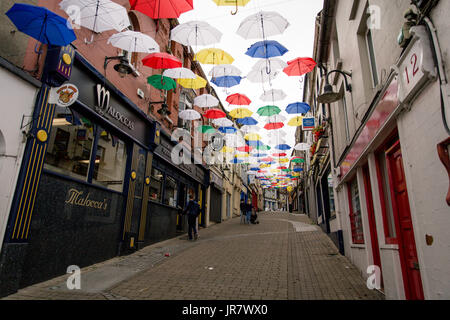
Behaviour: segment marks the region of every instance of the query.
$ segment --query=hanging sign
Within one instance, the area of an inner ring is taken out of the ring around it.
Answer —
[[[68,83],[56,88],[52,88],[50,94],[49,102],[54,103],[61,107],[68,107],[72,105],[78,98],[79,94],[79,90],[78,89],[75,85],[71,84]]]
[[[306,117],[302,119],[302,129],[305,131],[312,131],[315,127],[315,118],[313,117]]]

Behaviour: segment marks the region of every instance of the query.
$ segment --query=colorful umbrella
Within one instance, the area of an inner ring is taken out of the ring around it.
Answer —
[[[301,168],[300,168],[296,168],[292,171],[297,172],[301,172],[305,170]]]
[[[206,108],[218,106],[219,102],[219,100],[215,97],[209,94],[204,94],[199,96],[194,99],[194,105],[199,107],[202,108]],[[224,125],[227,126],[229,125]]]
[[[236,121],[237,123],[242,125],[253,126],[258,124],[258,121],[251,117],[244,117],[246,118],[237,119]]]
[[[236,67],[230,64],[222,64],[220,65],[214,66],[208,74],[210,76],[214,78],[215,77],[228,76],[241,76],[242,72]]]
[[[285,153],[275,153],[273,154],[272,155],[272,156],[277,157],[284,157],[288,155]]]
[[[173,18],[177,18],[183,13],[189,11],[193,9],[193,0],[169,0],[171,1],[163,0],[129,0],[131,6],[130,10],[135,10],[140,12],[154,19]]]
[[[173,79],[159,75],[153,75],[147,78],[147,82],[154,87],[161,90],[171,90],[176,88],[176,83]]]
[[[211,82],[216,85],[216,86],[221,87],[229,88],[234,86],[239,85],[242,79],[240,76],[225,76],[221,77],[216,77],[211,79]]]
[[[265,106],[258,109],[257,113],[261,116],[271,116],[279,114],[281,111],[277,106],[273,106],[270,105],[266,106]]]
[[[43,44],[47,44],[57,46],[65,46],[76,40],[76,36],[73,30],[67,26],[70,25],[67,20],[45,8],[27,4],[16,3],[5,13],[14,24],[18,30],[37,40]]]
[[[163,76],[166,76],[175,79],[195,79],[197,75],[189,69],[183,67],[179,67],[177,68],[173,68],[166,70],[163,72]]]
[[[243,125],[240,129],[241,132],[246,133],[259,132],[260,130],[260,128],[255,126],[245,125]]]
[[[292,118],[288,123],[289,126],[298,127],[298,126],[302,126],[302,122],[303,118],[302,116],[299,116]]]
[[[301,76],[313,70],[317,63],[311,58],[296,58],[296,59],[289,61],[287,67],[283,69],[283,72],[287,74],[289,76]]]
[[[219,131],[225,134],[232,134],[237,132],[237,129],[233,127],[219,127]]]
[[[212,126],[205,125],[201,125],[203,126],[200,126],[196,128],[198,132],[206,134],[213,133],[217,132],[216,131]]]
[[[230,120],[226,118],[221,118],[213,120],[213,124],[217,126],[224,127],[229,127],[233,125],[233,122]]]
[[[183,62],[176,57],[167,53],[163,52],[156,52],[158,53],[154,53],[150,54],[143,59],[142,60],[143,65],[154,69],[165,69],[178,68],[182,67]]]
[[[278,144],[275,148],[279,150],[290,150],[291,148],[289,145],[285,144],[280,144],[279,146]]]
[[[267,130],[276,130],[281,128],[285,126],[284,125],[282,122],[276,122],[274,123],[268,123],[263,127]]]
[[[289,114],[304,114],[310,111],[311,108],[310,107],[307,103],[301,102],[297,102],[295,103],[289,104],[286,109],[286,112]]]
[[[226,113],[221,110],[217,109],[208,109],[203,115],[205,118],[210,119],[215,119],[224,118],[226,117]]]
[[[239,119],[242,119],[250,117],[254,113],[249,110],[250,109],[244,108],[236,108],[229,113],[231,117]],[[241,123],[244,124],[248,124],[246,123]]]
[[[178,79],[177,82],[182,86],[185,88],[192,89],[198,89],[206,87],[207,83],[207,80],[206,80],[201,77],[197,75],[195,79]]]
[[[219,6],[236,6],[236,10],[235,12],[231,12],[232,16],[236,14],[238,10],[238,6],[245,6],[250,0],[212,0]]]
[[[247,140],[258,141],[262,139],[260,135],[256,133],[249,133],[244,136],[244,139]]]
[[[251,103],[251,101],[246,95],[237,93],[227,97],[226,100],[230,105],[250,105]]]
[[[300,151],[306,151],[310,150],[311,146],[310,144],[304,143],[301,143],[297,144],[294,148],[295,150]]]
[[[286,19],[276,12],[270,11],[261,11],[257,13],[247,17],[241,23],[237,31],[237,33],[245,39],[266,39],[266,37],[282,34],[289,25],[289,23]]]
[[[291,161],[291,162],[296,163],[305,163],[305,160],[301,158],[297,158],[292,160]]]
[[[266,145],[259,145],[261,146],[257,146],[256,149],[260,151],[268,151],[272,148],[270,146]]]
[[[119,48],[128,52],[133,52],[152,53],[160,51],[160,47],[153,38],[143,33],[129,30],[112,35],[108,40],[107,43]]]
[[[230,161],[230,163],[235,164],[241,164],[245,161],[235,158],[234,159]]]
[[[206,22],[202,21],[191,21],[189,22],[180,24],[171,30],[171,34],[170,39],[186,46],[209,45],[220,42],[222,34],[219,30],[213,27]]]
[[[201,119],[201,117],[200,113],[192,109],[186,109],[188,110],[184,110],[179,113],[179,118],[185,120],[189,120],[189,121]]]
[[[220,152],[225,153],[232,153],[234,152],[234,148],[228,147],[229,146],[224,146],[220,151]]]
[[[224,64],[232,64],[234,60],[234,58],[229,54],[223,50],[222,49],[212,48],[208,48],[202,50],[195,54],[194,59],[200,62],[200,63],[207,64],[219,65]]]
[[[265,40],[261,41],[255,43],[249,48],[245,54],[251,57],[256,58],[263,58],[267,59],[271,57],[282,56],[289,50],[275,40]]]

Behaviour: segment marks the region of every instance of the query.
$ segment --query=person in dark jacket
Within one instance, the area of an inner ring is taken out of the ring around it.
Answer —
[[[196,227],[197,218],[200,213],[200,207],[198,203],[194,201],[194,196],[191,194],[189,198],[190,199],[186,207],[183,212],[183,214],[187,214],[188,222],[188,234],[189,240],[193,240],[193,233],[194,235],[194,239],[197,240],[198,238],[198,233]]]
[[[247,201],[246,208],[245,213],[246,211],[246,223],[249,224],[250,224],[250,219],[253,208],[252,204],[251,203],[251,199],[248,199]]]

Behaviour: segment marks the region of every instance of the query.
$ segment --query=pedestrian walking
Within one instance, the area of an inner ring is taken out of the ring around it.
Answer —
[[[253,207],[251,203],[251,199],[249,199],[247,200],[246,209],[246,223],[249,224],[250,224],[251,212],[252,214]]]
[[[241,215],[240,223],[243,224],[245,224],[246,220],[246,204],[244,200],[245,199],[241,199],[240,207]]]
[[[188,222],[188,234],[189,240],[198,239],[198,233],[196,227],[197,218],[200,213],[200,207],[198,203],[194,201],[194,196],[192,193],[189,197],[189,201],[186,207],[183,212],[183,215],[187,214]]]

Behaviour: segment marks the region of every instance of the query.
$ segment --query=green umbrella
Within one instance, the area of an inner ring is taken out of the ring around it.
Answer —
[[[258,109],[257,113],[261,116],[271,116],[279,114],[281,111],[281,109],[276,106],[268,105],[269,106],[265,106]]]
[[[165,90],[171,90],[176,88],[176,82],[171,78],[160,75],[153,75],[147,78],[147,82],[154,87],[158,89]]]
[[[200,132],[205,134],[206,133],[215,133],[216,131],[212,126],[204,125],[202,126],[197,127],[197,130]]]
[[[270,146],[264,145],[258,145],[256,148],[257,150],[262,151],[268,151],[272,148]]]
[[[283,172],[289,172],[292,170],[290,169],[282,169]]]
[[[297,158],[292,160],[291,161],[291,162],[296,163],[305,163],[305,160],[303,159]]]

